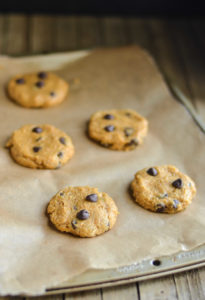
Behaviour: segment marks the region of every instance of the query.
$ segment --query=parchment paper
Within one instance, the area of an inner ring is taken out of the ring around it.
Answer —
[[[1,295],[24,293],[35,295],[43,293],[46,287],[51,287],[92,268],[103,269],[132,264],[152,257],[172,254],[181,250],[188,250],[205,242],[205,205],[204,162],[205,138],[193,121],[186,109],[171,96],[157,68],[150,57],[138,47],[125,47],[127,48],[98,50],[91,52],[80,52],[76,54],[61,54],[17,59],[5,57],[0,58],[0,144],[0,291]],[[57,191],[69,185],[76,186],[90,185],[108,193],[116,202],[120,212],[116,225],[112,230],[96,238],[77,238],[65,233],[58,232],[49,225],[45,212],[49,200]],[[184,211],[175,215],[159,214],[146,211],[134,203],[128,192],[128,187],[136,171],[142,168],[161,164],[173,164],[193,178],[197,186],[197,196],[190,207]],[[4,145],[14,130],[27,123],[34,124],[50,123],[65,131],[72,137],[76,150],[75,155],[67,165],[57,170],[34,170],[20,166],[13,161]],[[96,110],[129,108],[134,109],[149,120],[149,133],[143,145],[131,152],[112,151],[102,147],[88,139],[85,133],[87,120]],[[12,102],[5,93],[5,86],[12,75],[39,70],[53,70],[71,83],[75,77],[79,79],[79,85],[72,84],[69,98],[59,106],[46,109],[25,109]]]

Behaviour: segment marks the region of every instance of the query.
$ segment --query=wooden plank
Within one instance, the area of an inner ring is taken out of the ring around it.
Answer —
[[[6,53],[6,49],[8,34],[8,17],[4,15],[0,15],[0,53],[3,54],[8,54]]]
[[[0,300],[23,300],[26,298],[16,296],[12,296],[12,297],[9,296],[5,297],[7,296],[3,297],[0,296]]]
[[[124,19],[119,17],[105,17],[100,20],[100,29],[102,40],[102,44],[105,46],[119,46],[126,45],[127,43],[126,29]]]
[[[98,290],[89,291],[85,292],[75,293],[65,294],[64,298],[62,299],[65,300],[101,300],[102,298],[102,292],[99,288]]]
[[[134,283],[132,284],[109,288],[105,288],[103,289],[102,298],[104,300],[129,300],[134,300],[139,299],[137,290],[136,283]]]
[[[77,48],[77,18],[72,16],[58,16],[56,20],[56,47],[57,51],[63,51],[76,50]]]
[[[62,294],[57,294],[57,295],[41,296],[36,296],[35,298],[31,297],[27,297],[21,300],[35,300],[33,299],[38,300],[64,300],[64,295]]]
[[[125,34],[127,38],[127,43],[130,44],[136,44],[148,50],[149,52],[150,48],[150,42],[149,37],[147,33],[146,22],[146,20],[139,18],[126,18],[124,22],[125,22]]]
[[[205,283],[204,285],[205,281],[205,267],[202,268],[201,267],[198,271],[199,273],[199,277],[202,284],[203,293],[205,296]]]
[[[35,15],[30,17],[30,39],[29,44],[30,54],[37,54],[44,53],[55,52],[57,48],[56,45],[56,23],[57,17],[51,16],[41,16]]]
[[[163,299],[170,300],[178,299],[176,287],[172,275],[168,277],[162,278],[140,282],[139,284],[140,300],[159,300]]]
[[[152,53],[153,53],[156,60],[165,79],[170,86],[173,83],[178,86],[178,87],[183,93],[187,95],[194,105],[192,93],[189,85],[188,76],[186,68],[184,61],[180,52],[179,45],[176,40],[176,35],[173,30],[172,25],[172,21],[168,21],[155,19],[148,19],[147,22],[147,33],[150,39],[150,48]]]
[[[3,54],[3,40],[4,42],[3,38],[3,34],[4,28],[3,29],[4,25],[4,16],[2,15],[0,15],[0,53]]]
[[[196,106],[197,111],[200,113],[205,122],[205,87],[204,83],[205,75],[205,57],[204,53],[205,49],[205,43],[202,38],[202,34],[201,29],[204,33],[205,26],[205,22],[201,22],[201,26],[195,28],[192,26],[196,23],[185,22],[181,22],[180,30],[182,34],[182,38],[180,40],[180,45],[189,78],[189,84],[192,91]]]
[[[197,269],[184,273],[174,275],[174,278],[176,286],[178,298],[180,300],[196,300],[194,299],[200,300],[204,300],[205,298],[205,288],[203,282],[204,284],[205,274],[205,268],[201,269]]]
[[[198,269],[194,269],[196,270],[192,270],[188,272],[187,273],[187,278],[192,299],[203,300],[205,299],[205,294],[202,287],[204,283],[205,282],[201,282]]]
[[[8,55],[25,55],[27,54],[28,46],[28,39],[27,41],[28,33],[27,31],[28,29],[27,23],[28,19],[25,15],[14,15],[10,14],[12,15],[8,15],[8,20],[7,39],[6,48],[5,50]]]
[[[192,300],[191,294],[188,281],[186,274],[187,273],[179,273],[181,274],[176,274],[172,277],[174,277],[174,281],[176,286],[177,295],[179,300]]]
[[[94,17],[89,17],[83,16],[77,18],[77,34],[78,48],[83,49],[87,49],[99,46],[103,43],[101,41],[100,30],[100,24],[99,19]]]
[[[174,27],[184,62],[186,68],[187,74],[187,79],[196,105],[196,109],[202,113],[205,121],[205,84],[204,86],[205,70],[204,50],[201,46],[196,37],[196,35],[189,21],[179,21],[174,23],[173,27]]]

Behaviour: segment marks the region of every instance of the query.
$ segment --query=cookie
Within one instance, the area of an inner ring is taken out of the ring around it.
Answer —
[[[169,165],[162,165],[164,166],[159,166],[148,168],[143,169],[137,172],[134,179],[131,184],[131,189],[136,202],[145,209],[160,213],[167,213],[171,214],[179,212],[185,209],[191,202],[196,193],[196,189],[195,184],[190,177],[180,172],[175,166]]]
[[[58,192],[50,201],[47,208],[47,212],[49,216],[50,220],[55,226],[59,230],[64,232],[68,232],[74,235],[82,237],[94,237],[100,235],[109,230],[113,227],[116,221],[118,213],[117,207],[113,199],[107,194],[103,192],[99,192],[97,188],[93,188],[88,186],[81,187],[68,187]]]
[[[8,93],[11,99],[12,99],[16,102],[22,106],[29,108],[51,107],[59,104],[66,98],[68,91],[69,87],[68,83],[53,73],[49,72],[41,72],[37,73],[33,73],[21,75],[18,75],[11,79],[8,85]]]
[[[113,150],[121,150],[126,151],[131,150],[135,148],[143,142],[143,138],[146,136],[148,128],[148,121],[143,117],[133,110],[129,109],[124,110],[116,110],[100,111],[95,113],[91,118],[88,127],[88,133],[91,139],[95,140],[103,146]]]
[[[10,150],[11,155],[15,161],[21,165],[31,168],[48,169],[54,169],[58,168],[63,165],[73,156],[74,152],[74,147],[71,138],[66,134],[62,131],[50,125],[26,125],[21,128],[15,131],[12,136],[9,140],[6,145]]]

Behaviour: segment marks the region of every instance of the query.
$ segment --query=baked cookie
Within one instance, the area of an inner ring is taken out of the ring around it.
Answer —
[[[196,193],[196,188],[194,183],[191,178],[184,174],[179,171],[175,166],[169,165],[160,166],[142,169],[135,174],[135,177],[131,184],[131,188],[136,202],[145,209],[161,213],[168,213],[170,214],[179,212],[183,210],[191,203],[192,199]]]
[[[130,109],[124,110],[118,110],[100,111],[91,116],[88,128],[88,133],[90,137],[94,140],[98,142],[103,146],[113,150],[122,150],[126,151],[131,150],[135,148],[143,142],[143,138],[146,136],[148,128],[148,121],[136,112]]]
[[[21,165],[32,168],[47,169],[54,169],[58,168],[63,165],[73,156],[74,152],[74,147],[70,137],[62,131],[50,125],[26,125],[21,128],[15,131],[12,136],[7,143],[6,147],[10,148],[10,152],[14,160]]]
[[[62,102],[65,98],[68,92],[69,87],[68,83],[53,73],[49,72],[40,72],[38,73],[33,73],[21,75],[18,75],[12,78],[8,84],[8,93],[11,98],[19,104],[25,107],[30,108],[34,108],[47,107],[54,106]]]
[[[88,186],[81,187],[68,187],[58,192],[50,201],[47,208],[47,212],[49,216],[50,220],[55,226],[58,230],[71,233],[74,235],[82,237],[94,237],[103,233],[111,229],[114,225],[116,221],[118,213],[117,207],[114,201],[108,194],[99,192],[97,188],[93,188]]]

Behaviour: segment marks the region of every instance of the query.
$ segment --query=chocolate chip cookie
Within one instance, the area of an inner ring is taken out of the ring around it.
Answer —
[[[136,202],[145,209],[160,213],[167,213],[171,214],[179,212],[185,209],[191,202],[196,193],[196,189],[195,184],[190,177],[180,172],[175,166],[169,165],[162,165],[164,166],[159,166],[148,168],[143,169],[137,172],[134,179],[131,184],[132,192]]]
[[[103,233],[111,229],[114,225],[116,221],[118,213],[117,207],[113,199],[107,194],[103,192],[99,192],[97,188],[93,188],[88,186],[81,187],[68,187],[58,192],[50,201],[47,208],[47,212],[49,216],[50,220],[55,226],[59,230],[64,232],[68,232],[74,235],[82,237],[94,237]]]
[[[6,145],[10,150],[11,155],[15,161],[21,165],[31,168],[48,169],[54,169],[58,168],[66,163],[73,156],[74,152],[74,147],[71,138],[67,134],[51,125],[26,125],[19,129],[15,131],[9,140]]]
[[[16,102],[22,106],[29,108],[51,107],[61,103],[66,97],[68,92],[69,86],[67,82],[55,74],[50,72],[40,72],[38,73],[32,73],[28,74],[18,75],[11,79],[8,85],[8,93],[11,98]]]
[[[117,110],[101,111],[97,112],[91,117],[88,128],[88,133],[91,138],[99,143],[103,146],[113,150],[121,150],[126,151],[134,149],[143,142],[143,138],[146,136],[148,128],[148,121],[143,117],[133,110],[129,109],[124,110]]]

